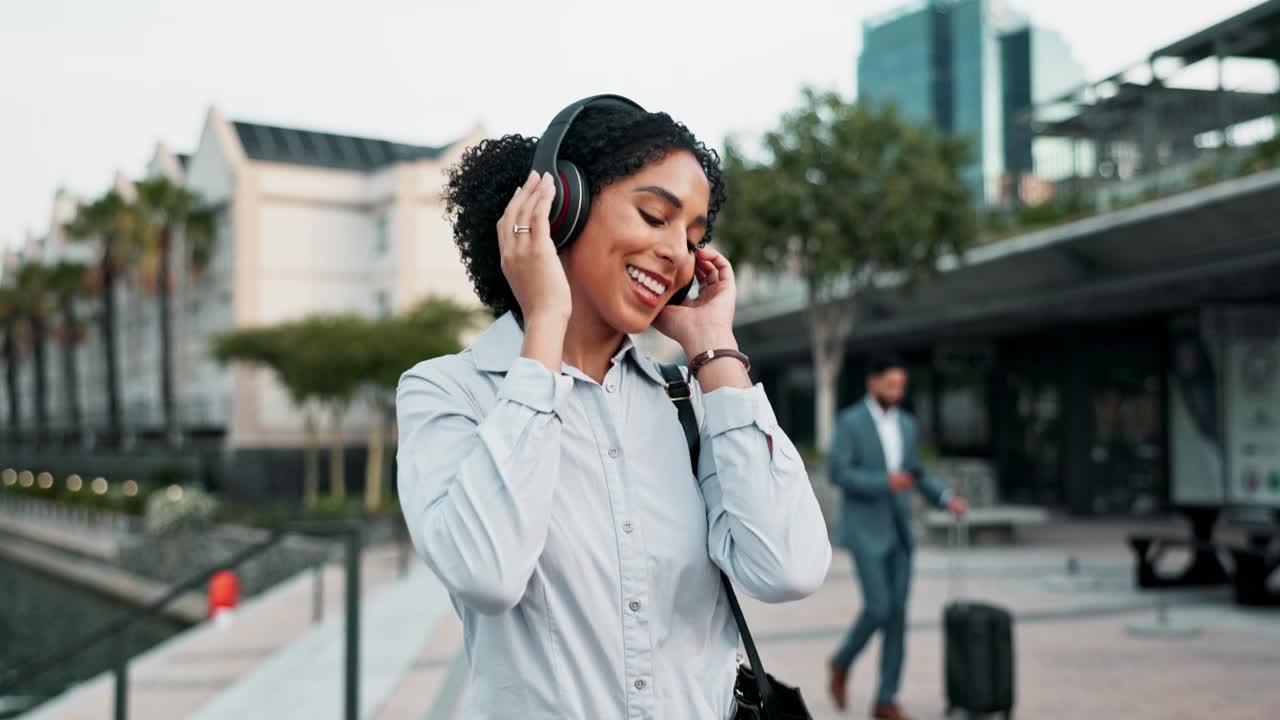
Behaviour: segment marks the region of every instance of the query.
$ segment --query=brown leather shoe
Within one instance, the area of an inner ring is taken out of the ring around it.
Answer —
[[[836,708],[843,711],[847,708],[847,690],[848,670],[838,668],[834,666],[829,666],[829,684],[828,688],[834,704]]]
[[[911,718],[904,713],[899,705],[895,704],[878,704],[873,708],[872,717],[878,720],[911,720]]]

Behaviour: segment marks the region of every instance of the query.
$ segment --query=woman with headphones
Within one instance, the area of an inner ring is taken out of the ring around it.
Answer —
[[[808,596],[824,581],[831,554],[825,526],[802,460],[778,424],[762,387],[753,384],[733,333],[736,290],[733,269],[725,256],[705,246],[725,197],[718,157],[680,123],[617,96],[595,96],[566,107],[538,140],[513,134],[469,148],[450,172],[445,198],[460,253],[480,300],[499,317],[467,350],[418,364],[402,376],[397,393],[399,486],[402,508],[416,549],[447,588],[464,625],[471,677],[464,719],[701,720],[735,718],[738,631],[731,585],[762,602],[784,602]],[[640,352],[629,337],[652,326],[679,343],[692,362],[685,376]],[[684,297],[695,277],[700,291],[694,299]]]

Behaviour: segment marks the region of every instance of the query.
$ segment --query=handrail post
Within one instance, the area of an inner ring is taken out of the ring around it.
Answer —
[[[114,691],[114,720],[127,720],[128,713],[127,709],[128,691],[129,633],[127,629],[122,632],[117,644]]]
[[[316,564],[313,568],[312,619],[313,624],[318,623],[323,619],[324,609],[324,571],[325,565],[323,561]]]
[[[360,602],[361,526],[354,522],[349,526],[346,542],[345,562],[346,566],[346,634],[345,657],[345,720],[359,720],[360,646]]]

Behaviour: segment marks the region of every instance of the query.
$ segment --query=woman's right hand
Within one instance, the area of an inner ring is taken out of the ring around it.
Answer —
[[[540,176],[531,172],[526,182],[515,193],[497,224],[501,268],[523,313],[526,325],[557,321],[567,323],[572,307],[569,285],[550,233],[549,217],[554,195],[554,184],[548,172]],[[515,226],[527,227],[530,231],[515,233]]]
[[[561,373],[564,337],[572,308],[572,301],[568,280],[550,234],[549,217],[554,195],[554,184],[549,174],[538,175],[531,172],[525,184],[516,191],[497,227],[501,267],[523,314],[525,335],[521,356],[539,361],[554,374]],[[529,232],[515,233],[515,226],[529,227]]]

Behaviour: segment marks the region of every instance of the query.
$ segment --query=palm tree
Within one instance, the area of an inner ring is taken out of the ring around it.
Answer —
[[[75,311],[76,302],[85,291],[85,267],[78,263],[63,261],[50,268],[48,282],[49,288],[54,297],[61,325],[58,334],[61,346],[62,366],[62,383],[65,388],[66,411],[73,433],[78,437],[82,431],[82,409],[79,396],[79,378],[76,363],[75,349],[83,337],[83,327]]]
[[[33,375],[32,395],[34,408],[34,442],[38,447],[46,438],[48,427],[48,400],[45,351],[48,323],[51,312],[48,301],[48,289],[49,270],[46,266],[33,262],[27,262],[18,268],[16,288],[20,302],[20,313],[29,326],[33,363],[32,367]]]
[[[185,261],[199,270],[207,261],[212,235],[212,213],[199,209],[200,196],[164,177],[144,179],[136,185],[143,255],[146,269],[153,271],[159,333],[160,367],[160,391],[166,435],[172,443],[180,440],[173,383],[173,348],[171,318],[171,295],[170,266],[175,232],[181,232],[186,242]]]
[[[17,376],[17,344],[16,333],[20,318],[19,299],[18,293],[12,287],[0,287],[0,329],[3,333],[3,355],[5,366],[5,379],[8,404],[8,432],[11,439],[16,439],[21,421]]]
[[[114,189],[87,205],[81,207],[66,228],[71,237],[83,240],[98,239],[101,249],[100,259],[94,273],[101,300],[99,320],[107,378],[106,383],[109,426],[107,433],[108,444],[118,443],[123,423],[120,398],[114,293],[117,278],[136,257],[137,213]]]

